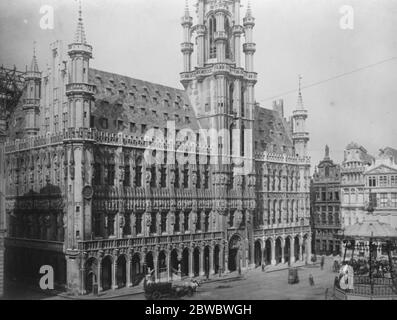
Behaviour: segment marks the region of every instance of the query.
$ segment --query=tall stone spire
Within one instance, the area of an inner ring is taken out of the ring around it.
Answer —
[[[33,56],[31,64],[30,69],[29,71],[34,72],[39,72],[39,71],[36,55],[36,43],[34,40],[33,47]]]
[[[86,38],[82,16],[82,7],[81,0],[79,0],[79,15],[76,33],[75,34],[75,43],[87,44]]]

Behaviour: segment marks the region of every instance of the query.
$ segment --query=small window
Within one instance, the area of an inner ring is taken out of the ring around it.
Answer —
[[[118,120],[117,127],[118,125],[118,130],[121,131],[125,130],[124,129],[124,124],[122,120]]]
[[[141,127],[141,133],[144,134],[146,132],[147,126],[146,124],[142,124]]]
[[[95,126],[95,117],[94,116],[90,116],[90,128],[94,128]]]
[[[136,131],[136,124],[134,123],[130,123],[130,132],[133,133]]]
[[[102,118],[100,122],[101,123],[101,127],[104,129],[108,129],[108,119],[106,118]]]

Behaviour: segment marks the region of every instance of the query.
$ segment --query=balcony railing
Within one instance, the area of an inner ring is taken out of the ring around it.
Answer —
[[[62,242],[58,242],[42,240],[31,239],[19,238],[6,238],[5,241],[5,245],[9,247],[19,247],[31,249],[35,249],[49,251],[60,252],[64,252],[64,243]]]
[[[79,242],[79,250],[86,251],[93,251],[109,249],[126,248],[133,248],[139,246],[147,246],[159,244],[166,244],[186,242],[193,241],[200,241],[216,239],[222,239],[222,232],[213,232],[209,233],[200,233],[190,234],[172,235],[164,236],[144,237],[140,237],[121,239],[108,239],[104,240],[84,241]]]

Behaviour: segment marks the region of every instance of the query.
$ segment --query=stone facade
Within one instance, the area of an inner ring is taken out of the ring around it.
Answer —
[[[162,281],[243,270],[264,263],[276,264],[304,260],[310,262],[311,246],[309,186],[310,160],[307,153],[308,133],[304,126],[309,113],[304,107],[300,89],[296,110],[288,122],[284,117],[282,101],[276,102],[270,111],[255,103],[255,87],[257,76],[253,69],[255,46],[253,39],[254,20],[250,6],[244,19],[240,18],[240,1],[198,1],[197,23],[194,27],[187,7],[182,20],[185,40],[182,46],[185,66],[180,79],[185,90],[171,88],[89,68],[93,48],[87,43],[80,11],[76,36],[65,55],[60,41],[51,45],[54,68],[40,72],[35,59],[26,77],[28,91],[17,108],[26,110],[24,139],[16,140],[12,134],[5,145],[7,236],[7,266],[15,278],[37,278],[40,264],[54,265],[56,283],[74,294],[84,294],[92,291],[93,284],[97,283],[100,291],[138,284],[144,275],[150,273],[156,281]],[[191,54],[195,47],[191,42],[192,34],[196,33],[197,66],[192,69]],[[245,67],[241,64],[240,49],[245,53]],[[246,42],[241,46],[241,38],[244,33]]]
[[[366,214],[364,198],[365,184],[364,173],[368,167],[372,162],[374,158],[370,155],[368,153],[366,149],[356,143],[350,143],[346,148],[344,152],[344,160],[341,167],[341,204],[342,222],[343,226],[349,226],[361,221]]]
[[[341,181],[340,166],[336,164],[330,159],[328,146],[326,146],[324,159],[319,163],[314,172],[311,188],[312,227],[314,250],[315,254],[324,254],[339,253],[341,249],[340,242],[335,236],[341,228],[340,195],[340,185]]]
[[[371,166],[368,167],[364,174],[365,184],[365,203],[366,207],[370,206],[373,211],[373,216],[377,217],[379,221],[390,225],[394,228],[397,228],[397,150],[389,147],[388,147],[381,150],[379,154],[374,161]]]

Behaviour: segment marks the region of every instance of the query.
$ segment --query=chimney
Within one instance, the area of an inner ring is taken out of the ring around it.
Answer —
[[[283,99],[281,99],[273,101],[273,110],[276,111],[277,111],[281,118],[284,118],[284,104]]]

